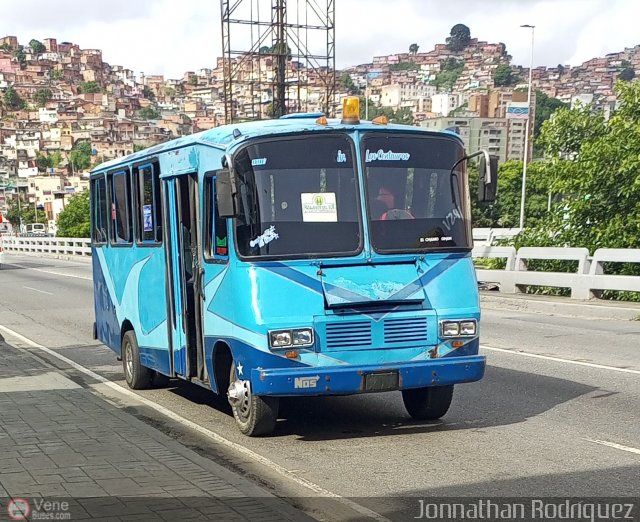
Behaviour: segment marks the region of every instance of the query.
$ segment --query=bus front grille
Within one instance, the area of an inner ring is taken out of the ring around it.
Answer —
[[[404,318],[388,319],[384,321],[384,342],[389,344],[402,343],[418,343],[427,341],[427,317],[414,317],[412,318]]]
[[[356,322],[350,322],[330,323],[326,324],[326,344],[327,348],[347,348],[361,346],[370,346],[372,342],[371,325],[369,321],[360,321]]]

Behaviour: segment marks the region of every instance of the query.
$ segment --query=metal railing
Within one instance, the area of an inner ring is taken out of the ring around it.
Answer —
[[[501,292],[510,293],[521,293],[529,286],[569,288],[572,299],[587,299],[600,297],[601,291],[606,290],[640,292],[640,276],[605,274],[604,263],[627,263],[640,264],[640,249],[597,249],[592,257],[586,248],[524,247],[517,250],[513,247],[476,246],[472,253],[474,259],[489,258],[501,258],[506,260],[506,269],[487,269],[480,267],[475,268],[479,282],[498,284]],[[555,260],[575,262],[577,268],[572,272],[533,271],[528,269],[528,260]]]
[[[91,257],[91,240],[88,238],[61,238],[41,236],[39,237],[27,237],[3,236],[3,243],[5,251],[9,253],[29,253]]]
[[[640,263],[640,249],[599,249],[590,257],[587,248],[523,247],[517,250],[513,247],[490,246],[490,242],[495,239],[516,235],[519,229],[474,229],[474,238],[476,245],[472,252],[474,259],[505,259],[505,269],[488,269],[478,266],[476,270],[478,282],[498,284],[500,292],[509,293],[521,293],[529,286],[553,287],[570,289],[572,299],[587,299],[599,297],[602,290],[610,290],[640,292],[640,276],[605,274],[605,263]],[[90,238],[23,237],[3,236],[4,248],[6,252],[91,257]],[[576,268],[571,272],[551,272],[530,270],[527,262],[531,260],[555,260],[575,262]],[[483,239],[486,244],[479,244]]]

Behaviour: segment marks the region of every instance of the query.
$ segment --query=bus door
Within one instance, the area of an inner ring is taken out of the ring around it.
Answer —
[[[201,287],[202,283],[200,232],[198,216],[198,182],[196,174],[189,174],[168,179],[167,215],[169,215],[170,231],[171,286],[172,296],[169,313],[173,320],[172,350],[175,373],[185,378],[207,381],[204,358],[202,323],[203,293]]]

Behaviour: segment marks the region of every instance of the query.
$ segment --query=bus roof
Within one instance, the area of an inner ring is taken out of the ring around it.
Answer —
[[[261,120],[224,125],[190,135],[181,137],[101,164],[91,171],[92,173],[115,167],[126,163],[137,162],[170,150],[198,144],[224,149],[242,139],[293,133],[306,132],[350,131],[354,130],[365,131],[377,131],[388,130],[454,137],[462,144],[460,137],[451,131],[430,131],[420,127],[397,124],[382,125],[363,120],[356,124],[344,124],[338,119],[328,119],[328,125],[321,125],[315,122],[321,114],[315,113],[296,113],[284,116],[278,119]]]

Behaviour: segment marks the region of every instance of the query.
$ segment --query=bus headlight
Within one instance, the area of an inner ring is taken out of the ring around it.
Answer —
[[[314,344],[314,334],[312,328],[298,328],[296,329],[278,330],[269,332],[269,344],[270,348],[284,348],[294,346],[306,346]]]
[[[456,321],[443,321],[441,324],[441,332],[443,337],[455,337],[459,335],[460,331],[460,324]]]
[[[304,345],[309,345],[313,344],[314,339],[313,338],[313,330],[309,328],[304,328],[302,329],[298,329],[292,330],[292,335],[293,345],[299,346]]]
[[[459,321],[440,321],[440,329],[441,337],[469,337],[477,335],[477,321],[474,319],[467,319]]]
[[[475,320],[470,320],[466,321],[460,321],[460,335],[467,336],[471,336],[476,335],[477,325]]]
[[[278,331],[273,331],[269,332],[269,344],[271,348],[279,348],[288,347],[292,345],[292,337],[291,330],[282,330]]]

